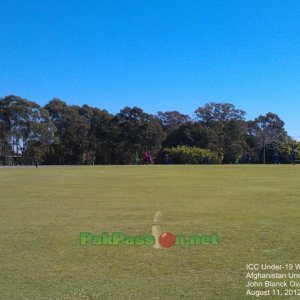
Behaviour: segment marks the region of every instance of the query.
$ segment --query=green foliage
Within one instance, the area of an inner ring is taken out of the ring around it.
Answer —
[[[168,131],[179,125],[189,122],[192,119],[187,115],[179,113],[181,112],[175,111],[171,111],[163,112],[159,111],[157,114],[157,116],[161,123],[164,129]]]
[[[0,100],[1,146],[1,155],[0,159],[3,164],[9,164],[14,163],[18,164],[25,163],[31,163],[35,160],[42,160],[46,152],[49,145],[54,142],[54,134],[55,128],[49,117],[48,111],[40,107],[37,103],[15,96],[11,95]]]
[[[115,116],[104,110],[86,105],[80,106],[69,105],[55,97],[42,109],[38,104],[16,96],[8,96],[0,100],[0,164],[10,164],[31,163],[34,159],[49,164],[136,164],[143,160],[142,155],[145,150],[149,151],[156,162],[163,162],[163,149],[182,149],[172,153],[175,163],[202,163],[205,157],[210,156],[213,163],[241,163],[245,161],[245,155],[251,154],[251,163],[272,162],[273,142],[279,145],[280,159],[282,163],[290,163],[290,150],[298,148],[298,143],[288,136],[284,128],[284,122],[275,114],[270,112],[251,121],[245,121],[245,112],[235,108],[234,104],[211,102],[206,104],[195,111],[196,119],[192,120],[189,116],[176,111],[158,112],[156,116],[145,112],[137,107],[126,107],[122,109]],[[207,155],[204,151],[210,151]]]
[[[300,147],[295,144],[277,143],[274,142],[266,146],[266,163],[273,163],[273,157],[275,149],[276,147],[278,150],[278,154],[280,163],[287,164],[287,163],[291,163],[291,150],[294,149],[296,150],[296,155],[297,159],[300,159]]]
[[[115,163],[126,164],[136,161],[136,153],[142,153],[146,150],[150,150],[153,156],[161,149],[161,144],[164,137],[165,136],[159,121],[155,116],[146,113],[138,107],[129,108],[131,107],[126,107],[118,113],[114,118],[113,123],[116,129],[115,131],[114,142]]]
[[[196,115],[199,120],[200,121],[207,124],[211,124],[217,122],[226,122],[232,120],[244,120],[244,118],[246,114],[246,112],[242,110],[236,109],[234,105],[229,103],[223,103],[212,102],[205,104],[203,107],[199,107],[195,112]]]
[[[210,150],[196,147],[182,146],[179,146],[171,148],[166,148],[161,151],[165,154],[168,154],[170,158],[170,162],[176,164],[197,164],[208,163],[209,160],[211,164],[212,163],[220,163],[222,160],[217,154]]]
[[[192,122],[190,121],[175,127],[168,131],[167,137],[162,146],[168,148],[172,147],[176,147],[177,145],[181,145],[194,146],[207,149],[210,137],[210,132],[208,128],[197,122]]]

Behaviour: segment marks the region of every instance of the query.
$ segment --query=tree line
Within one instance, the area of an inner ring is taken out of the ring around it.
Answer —
[[[236,108],[233,104],[227,103],[210,102],[196,109],[193,117],[176,111],[159,112],[155,115],[144,112],[140,107],[125,107],[118,113],[114,115],[105,110],[87,105],[80,106],[67,104],[58,98],[53,99],[43,107],[36,103],[17,96],[11,95],[0,99],[0,165],[32,164],[35,160],[45,164],[71,165],[90,164],[138,164],[143,162],[143,151],[150,151],[156,163],[163,163],[165,155],[169,154],[171,163],[207,163],[208,156],[213,158],[213,163],[242,163],[246,161],[254,163],[271,162],[274,149],[278,149],[282,163],[290,162],[290,149],[298,149],[298,142],[291,138],[284,129],[284,123],[277,114],[269,112],[265,115],[261,115],[253,120],[245,120],[246,112]]]

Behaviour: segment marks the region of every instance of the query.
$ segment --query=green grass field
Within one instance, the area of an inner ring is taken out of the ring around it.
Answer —
[[[299,263],[300,233],[300,166],[283,165],[277,166],[232,165],[228,166],[185,166],[127,166],[71,167],[9,168],[0,169],[1,227],[1,276],[0,299],[195,299],[250,299],[245,297],[245,263]],[[150,234],[154,215],[158,210],[162,211],[163,228],[176,234],[195,235],[218,233],[220,237],[220,244],[216,246],[175,246],[169,249],[156,250],[151,246],[79,246],[79,235],[80,231],[90,231],[96,234],[106,231],[122,231],[127,234],[138,235]]]

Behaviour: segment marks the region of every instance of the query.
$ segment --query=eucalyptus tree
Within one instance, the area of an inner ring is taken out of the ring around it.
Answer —
[[[4,155],[4,164],[7,160],[7,156],[16,157],[20,158],[20,163],[29,162],[35,160],[42,160],[48,148],[54,141],[54,136],[55,128],[50,119],[48,112],[36,103],[17,96],[11,95],[0,99],[0,112],[1,134],[2,156]]]

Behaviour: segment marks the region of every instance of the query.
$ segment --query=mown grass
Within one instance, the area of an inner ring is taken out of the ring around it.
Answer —
[[[7,299],[245,299],[245,263],[286,263],[299,262],[300,230],[300,170],[298,166],[258,166],[250,165],[212,166],[187,166],[112,166],[90,167],[53,167],[0,169],[1,241],[1,258],[0,299]],[[122,231],[127,234],[140,235],[150,234],[154,215],[158,210],[162,211],[163,228],[176,234],[195,235],[218,233],[220,237],[220,244],[216,246],[175,246],[169,249],[156,250],[149,246],[79,246],[79,235],[80,231],[90,231],[96,234],[106,231]]]

